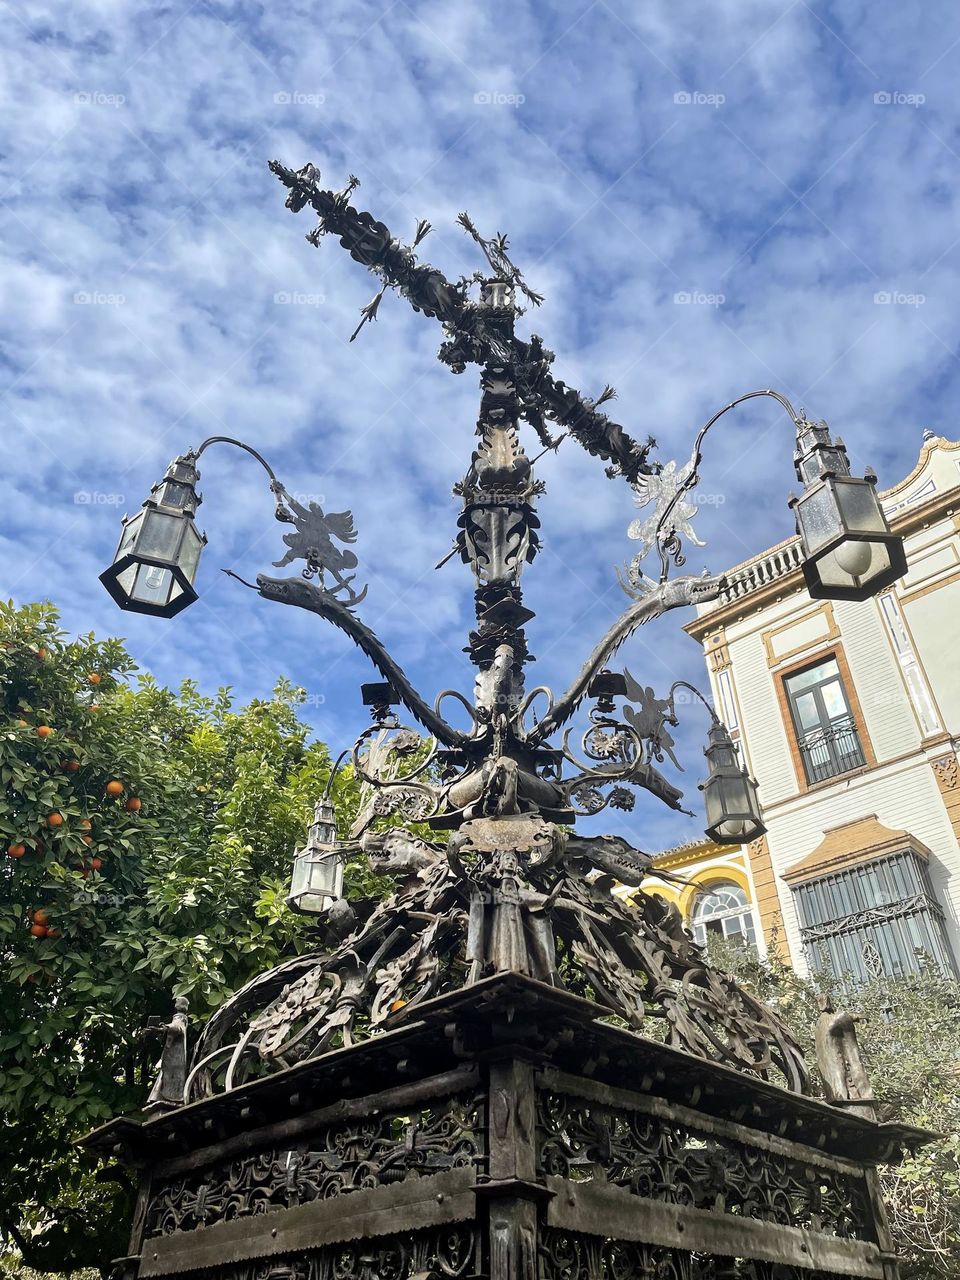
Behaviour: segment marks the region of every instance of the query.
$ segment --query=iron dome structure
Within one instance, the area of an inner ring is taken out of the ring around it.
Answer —
[[[373,718],[349,754],[363,784],[363,804],[351,831],[338,839],[329,797],[321,799],[306,848],[297,856],[291,904],[320,914],[324,945],[256,978],[222,1006],[188,1045],[186,1001],[167,1026],[161,1069],[145,1113],[116,1119],[86,1137],[85,1145],[134,1171],[139,1187],[128,1255],[115,1264],[117,1280],[897,1280],[875,1167],[924,1140],[922,1131],[878,1122],[856,1043],[854,1019],[825,1005],[818,1029],[818,1058],[830,1101],[812,1098],[800,1048],[773,1012],[704,960],[664,898],[641,892],[633,907],[609,891],[615,883],[651,889],[651,858],[622,839],[576,832],[576,818],[610,806],[632,809],[636,787],[679,809],[681,796],[657,768],[665,726],[677,723],[676,685],[663,699],[609,665],[628,636],[655,616],[712,597],[722,583],[708,575],[674,575],[694,510],[702,446],[710,427],[736,403],[770,395],[786,409],[796,428],[797,475],[805,488],[794,500],[813,592],[863,599],[904,569],[873,492],[875,477],[852,478],[843,445],[773,391],[752,392],[720,410],[700,431],[688,463],[664,465],[592,402],[551,374],[553,353],[514,330],[522,304],[541,303],[509,257],[505,237],[483,238],[465,214],[463,228],[476,240],[487,266],[473,277],[451,282],[413,252],[430,226],[421,222],[411,248],[400,244],[380,221],[352,205],[356,180],[329,191],[312,165],[295,171],[273,162],[288,207],[319,217],[309,241],[330,235],[380,279],[359,327],[374,317],[389,287],[444,328],[439,356],[455,373],[479,366],[481,396],[452,554],[474,575],[476,621],[465,646],[478,675],[472,697],[450,690],[427,701],[358,614],[351,513],[295,502],[263,458],[281,522],[292,526],[280,566],[304,562],[292,578],[260,575],[254,588],[266,599],[311,611],[344,631],[366,653],[382,678],[363,690]],[[521,443],[521,426],[532,428],[544,451],[568,435],[630,486],[646,517],[632,523],[638,553],[619,575],[630,602],[568,689],[526,688],[528,626],[520,575],[539,547],[536,499],[543,488]],[[120,606],[169,617],[195,599],[196,568],[205,538],[195,530],[199,455],[219,437],[179,457],[125,531],[104,581]],[[738,843],[763,831],[753,780],[709,705],[707,823],[714,837]],[[340,866],[360,846],[396,890],[385,902],[350,905],[340,896]],[[469,721],[458,730],[442,714],[452,697]],[[658,573],[647,575],[644,558],[656,552]]]

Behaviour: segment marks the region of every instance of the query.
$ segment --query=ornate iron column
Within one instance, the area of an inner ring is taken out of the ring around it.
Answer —
[[[334,902],[325,915],[325,945],[255,978],[208,1019],[185,1056],[183,1008],[169,1026],[158,1081],[144,1115],[110,1121],[84,1142],[134,1172],[140,1186],[128,1255],[115,1266],[123,1280],[194,1275],[206,1280],[599,1280],[662,1280],[896,1280],[897,1269],[877,1189],[876,1165],[925,1140],[921,1130],[878,1122],[862,1079],[852,1024],[839,1015],[821,1028],[820,1063],[832,1101],[812,1099],[801,1051],[776,1014],[707,963],[672,906],[652,889],[652,857],[618,837],[576,833],[575,815],[633,806],[636,787],[679,809],[681,794],[657,767],[671,751],[676,705],[607,665],[634,630],[665,611],[714,597],[722,583],[709,575],[669,577],[694,511],[684,497],[696,482],[706,423],[685,468],[655,466],[643,445],[599,410],[611,388],[592,401],[553,378],[543,341],[517,337],[518,299],[540,303],[508,256],[505,237],[483,238],[464,214],[460,222],[482,249],[488,270],[453,284],[413,254],[430,227],[421,222],[411,248],[351,202],[355,178],[340,193],[322,189],[313,165],[295,172],[273,163],[294,213],[310,206],[319,218],[310,242],[331,234],[382,283],[353,336],[376,315],[388,287],[444,326],[440,358],[456,372],[479,367],[481,394],[476,446],[456,493],[462,504],[453,551],[473,572],[477,619],[466,648],[478,672],[472,699],[450,690],[427,702],[355,610],[367,592],[354,590],[353,517],[298,505],[267,466],[287,549],[277,566],[304,561],[299,577],[258,576],[260,596],[308,610],[335,624],[360,646],[385,681],[364,691],[375,717],[349,753],[364,790],[347,843],[396,886],[385,902]],[[535,499],[542,490],[520,438],[525,424],[548,450],[568,435],[626,480],[653,515],[630,527],[641,551],[620,575],[630,602],[562,696],[523,683],[529,654],[520,574],[539,548]],[[754,785],[728,752],[713,779],[717,825],[753,823]],[[469,711],[470,729],[455,730],[441,714],[449,696]],[[571,723],[585,698],[594,700],[575,745]],[[396,817],[427,824],[430,840],[394,824]],[[662,568],[655,581],[640,564],[656,548]],[[392,706],[401,705],[429,736],[401,723]],[[638,890],[631,905],[610,893],[618,883]],[[728,744],[714,716],[714,748]]]

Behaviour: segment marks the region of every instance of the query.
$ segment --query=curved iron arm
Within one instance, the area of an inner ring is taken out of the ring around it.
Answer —
[[[275,578],[258,574],[256,581],[258,593],[264,598],[294,605],[314,613],[331,622],[347,634],[367,656],[396,692],[400,699],[417,721],[426,727],[440,742],[449,747],[462,746],[471,740],[468,735],[453,728],[443,720],[413,687],[403,671],[390,655],[378,637],[341,602],[314,584],[301,578]]]
[[[667,695],[667,699],[672,709],[674,708],[674,692],[679,688],[684,688],[695,695],[707,710],[714,724],[722,723],[715,710],[700,690],[690,683],[684,680],[677,680],[671,686]]]
[[[708,578],[689,575],[660,583],[654,587],[639,601],[626,610],[597,644],[570,687],[533,731],[528,740],[533,744],[542,742],[558,729],[572,715],[583,698],[594,675],[605,666],[610,658],[637,628],[671,609],[716,597],[723,584],[723,577]]]
[[[283,491],[283,487],[272,468],[262,455],[256,450],[244,442],[232,437],[222,436],[212,436],[204,440],[197,450],[192,451],[195,459],[199,458],[207,448],[214,444],[223,443],[230,444],[245,451],[256,459],[271,478],[271,488],[275,491],[279,490]]]
[[[731,401],[716,413],[700,428],[695,439],[692,456],[692,468],[686,479],[677,489],[665,507],[655,530],[655,536],[661,563],[660,584],[668,579],[672,538],[662,539],[661,534],[672,512],[685,493],[694,487],[699,481],[699,466],[702,459],[701,449],[704,438],[714,424],[730,410],[753,398],[766,397],[775,399],[787,412],[796,426],[800,425],[800,418],[790,401],[780,393],[771,389],[759,389],[744,394]],[[679,541],[675,548],[679,552]]]

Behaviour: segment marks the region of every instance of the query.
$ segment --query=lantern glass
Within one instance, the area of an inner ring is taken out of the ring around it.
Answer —
[[[181,571],[190,584],[194,582],[201,552],[205,543],[204,535],[197,528],[192,520],[188,520],[185,526],[182,543],[178,559]]]
[[[705,751],[709,764],[709,775],[701,786],[704,796],[707,834],[716,842],[722,844],[742,844],[758,838],[766,829],[760,816],[760,808],[756,784],[741,763],[732,740],[722,723],[716,722],[710,730],[709,743]]]
[[[902,539],[890,531],[871,481],[847,476],[830,476],[813,483],[792,503],[805,556],[803,571],[811,598],[866,600],[903,576],[907,568]]]
[[[342,896],[343,878],[343,863],[337,849],[314,849],[309,845],[296,855],[292,872],[290,893],[287,900],[292,909],[301,914],[322,914],[331,903]]]
[[[151,506],[144,509],[142,526],[136,541],[136,554],[140,557],[154,557],[161,560],[174,561],[179,548],[186,518],[183,514],[168,514]]]

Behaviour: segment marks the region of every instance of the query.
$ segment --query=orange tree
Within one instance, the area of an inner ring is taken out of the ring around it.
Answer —
[[[130,1192],[71,1145],[76,1137],[109,1117],[142,1106],[152,1080],[158,1047],[141,1033],[148,1018],[170,1016],[173,994],[189,997],[192,1018],[205,1018],[227,995],[282,956],[311,946],[311,927],[283,905],[292,854],[329,770],[329,754],[297,716],[302,693],[281,681],[271,697],[235,711],[228,690],[206,699],[188,682],[174,694],[135,672],[119,640],[67,639],[50,605],[0,606],[0,1061],[0,1239],[37,1271],[95,1266],[125,1251]],[[338,779],[338,800],[347,821],[356,804],[356,787],[348,771]]]

